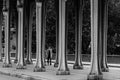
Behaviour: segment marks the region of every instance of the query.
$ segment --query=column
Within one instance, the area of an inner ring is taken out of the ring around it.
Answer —
[[[16,13],[16,22],[15,20],[16,24],[16,51],[14,63],[17,63],[18,61],[18,18],[17,20],[18,16],[17,9],[15,13]]]
[[[75,63],[73,67],[73,69],[83,69],[82,58],[82,24],[83,18],[82,20],[83,12],[83,0],[76,0],[75,3],[76,15],[76,19],[75,23],[76,21],[75,25],[76,23],[75,30],[75,34],[76,32],[75,37],[76,42],[75,47]]]
[[[108,25],[108,0],[103,0],[103,4],[104,4],[102,7],[102,11],[103,21],[102,19],[103,23],[102,36],[102,42],[103,40],[102,45],[103,43],[102,47],[103,51],[102,49],[103,53],[102,51],[101,62],[101,68],[103,72],[108,72],[109,71],[107,63],[107,39]]]
[[[58,62],[59,54],[58,56],[59,50],[58,52],[59,48],[59,0],[56,0],[56,4],[55,2],[56,6],[56,55],[54,67],[58,67],[58,64],[59,60]]]
[[[16,69],[25,69],[26,67],[24,60],[24,46],[23,42],[24,44],[23,39],[24,35],[23,37],[24,33],[23,35],[24,31],[23,27],[24,29],[23,24],[24,20],[23,19],[23,4],[24,4],[22,0],[18,0],[17,2],[18,16],[18,61]]]
[[[100,17],[101,19],[100,12],[102,0],[91,0],[91,70],[88,76],[88,79],[86,80],[102,80],[103,77],[102,74],[99,62],[99,53],[100,55],[99,50],[100,50],[99,47],[100,49],[99,44],[100,46],[99,41],[99,31],[100,33],[99,27],[100,29],[101,25]]]
[[[9,35],[10,31],[10,15],[9,17],[10,13],[9,6],[9,1],[4,0],[3,3],[3,10],[4,20],[5,26],[4,24],[5,28],[5,52],[4,50],[5,54],[5,59],[3,65],[3,67],[12,67],[12,65],[10,59],[10,36],[9,38],[10,34]]]
[[[66,40],[65,41],[66,38],[66,33],[65,35],[66,31],[66,28],[65,23],[66,25],[65,18],[66,18],[65,13],[66,11],[65,10],[66,6],[65,8],[66,4],[66,1],[68,0],[59,0],[59,51],[58,49],[59,53],[59,61],[58,70],[56,74],[57,75],[69,75],[70,73],[69,69],[67,65],[66,54],[66,44],[65,46],[66,42],[65,44]]]
[[[43,15],[42,19],[43,23],[42,34],[42,53],[43,57],[42,55],[43,61],[44,67],[45,65],[45,53],[46,55],[45,49],[46,37],[46,9],[45,5],[46,7],[45,3],[46,5],[46,0],[44,0],[43,5]]]
[[[0,9],[0,62],[4,61],[2,59],[2,24],[3,20],[2,17],[3,19],[2,12]]]
[[[34,72],[44,72],[45,70],[45,68],[43,64],[43,60],[42,49],[42,37],[43,39],[42,34],[42,26],[43,28],[42,23],[42,8],[43,4],[42,4],[41,0],[36,0],[36,64],[34,70]]]
[[[32,60],[32,47],[31,49],[32,45],[32,15],[33,11],[32,13],[33,9],[32,6],[28,6],[26,9],[26,19],[27,23],[26,21],[27,24],[26,25],[28,30],[27,31],[27,58],[26,63],[28,64],[32,64],[33,63]],[[29,17],[28,15],[29,13]],[[27,1],[27,3],[28,3],[28,2]],[[30,3],[29,2],[29,4],[30,4]]]

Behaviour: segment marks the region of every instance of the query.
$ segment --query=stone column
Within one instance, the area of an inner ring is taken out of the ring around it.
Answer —
[[[99,51],[99,47],[100,49],[99,44],[100,46],[99,41],[99,29],[101,26],[100,27],[101,23],[100,18],[101,18],[100,13],[101,9],[100,11],[101,7],[101,4],[102,0],[91,0],[91,70],[88,76],[88,79],[86,80],[102,80],[103,77],[102,74],[99,62],[99,53],[100,55]]]
[[[16,51],[14,63],[17,63],[18,61],[18,14],[16,9],[16,22],[15,20],[16,24]]]
[[[23,35],[24,31],[24,29],[23,25],[24,27],[23,22],[24,22],[23,17],[23,4],[24,4],[22,0],[18,0],[17,2],[18,14],[18,61],[16,69],[25,69],[26,67],[24,60],[24,45],[23,42],[24,44],[23,39],[24,36]]]
[[[12,67],[12,65],[10,59],[10,15],[9,17],[10,13],[9,6],[9,1],[4,0],[3,5],[3,13],[4,17],[5,29],[5,52],[4,50],[5,54],[4,52],[5,56],[5,59],[3,65],[3,67]]]
[[[46,55],[45,49],[46,37],[46,7],[45,3],[46,5],[46,0],[44,0],[43,5],[43,15],[42,19],[43,23],[42,34],[42,53],[43,57],[42,55],[43,61],[44,67],[45,65],[45,53]]]
[[[102,5],[102,12],[103,20],[102,18],[103,23],[102,27],[103,25],[102,34],[102,39],[103,43],[102,41],[103,46],[102,44],[102,50],[101,63],[101,68],[103,72],[108,72],[109,70],[107,64],[107,39],[108,25],[108,0],[103,0],[103,4],[105,5]]]
[[[69,75],[70,73],[69,69],[67,65],[66,54],[66,49],[65,51],[66,47],[65,43],[66,45],[65,41],[66,42],[65,38],[66,40],[66,33],[65,35],[66,31],[66,28],[65,23],[66,25],[65,18],[66,18],[65,14],[66,10],[65,12],[66,8],[65,10],[66,6],[65,8],[66,4],[66,0],[59,0],[59,51],[58,49],[59,53],[59,61],[58,70],[56,74],[57,75]]]
[[[73,69],[83,69],[82,60],[82,24],[83,18],[82,20],[83,12],[83,0],[77,0],[75,1],[76,15],[76,20],[75,33],[76,33],[75,36],[76,41],[75,52],[75,63],[73,67]]]
[[[2,59],[2,24],[3,20],[2,17],[3,19],[2,12],[0,9],[0,62],[4,61]]]
[[[41,1],[37,0],[36,1],[36,64],[34,70],[34,72],[44,72],[45,70],[45,68],[43,64],[42,51],[42,26],[43,28],[42,23],[42,5],[43,5]]]
[[[59,56],[58,53],[59,53],[58,49],[59,51],[59,0],[56,0],[56,18],[57,16],[56,21],[56,57],[55,61],[56,61],[54,65],[54,67],[58,67],[59,59],[58,60]]]
[[[33,9],[32,6],[27,7],[27,9],[29,9],[29,11],[28,10],[26,10],[26,15],[28,15],[29,14],[29,16],[27,16],[27,19],[28,21],[27,22],[28,24],[26,24],[27,25],[27,28],[28,30],[27,30],[27,60],[26,61],[27,64],[32,64],[33,62],[32,62],[32,48],[31,47],[32,47],[32,13],[33,13]],[[28,12],[27,12],[28,11]],[[28,25],[29,24],[29,25]]]

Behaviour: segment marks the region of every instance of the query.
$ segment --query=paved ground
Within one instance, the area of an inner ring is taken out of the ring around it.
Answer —
[[[26,79],[27,80],[87,80],[87,75],[88,75],[90,70],[90,66],[84,66],[84,69],[82,70],[73,70],[72,68],[72,64],[69,64],[69,68],[71,73],[70,75],[56,75],[57,68],[55,68],[52,66],[46,66],[46,72],[33,72],[34,64],[33,65],[29,65],[28,64],[27,69],[23,70],[18,70],[15,68],[16,66],[14,63],[12,68],[2,68],[2,63],[0,63],[0,74],[4,74],[5,75],[17,77],[21,78],[21,80],[23,80],[22,78]],[[120,80],[120,68],[110,67],[110,71],[108,72],[103,73],[103,76],[104,80]]]
[[[14,77],[3,75],[0,74],[0,80],[21,80],[21,78]]]

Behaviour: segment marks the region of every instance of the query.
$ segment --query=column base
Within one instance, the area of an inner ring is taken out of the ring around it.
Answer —
[[[32,60],[26,60],[26,64],[33,64]]]
[[[17,63],[19,61],[16,59],[15,58],[14,63]]]
[[[34,70],[32,71],[37,72],[45,72],[45,70],[46,72],[45,67],[43,67],[35,66]]]
[[[54,65],[54,67],[58,67],[58,64],[57,61]]]
[[[83,69],[83,65],[75,64],[74,63],[73,69]]]
[[[64,71],[60,70],[58,70],[56,74],[57,75],[70,75],[70,71],[68,70]]]
[[[3,66],[1,67],[6,68],[12,67],[12,64],[10,63],[3,63]]]
[[[91,73],[93,74],[89,74],[87,78],[87,80],[103,80],[103,75],[101,75],[103,74],[99,75],[95,73]]]
[[[16,70],[17,69],[26,69],[26,66],[25,65],[17,64]]]
[[[102,72],[109,72],[109,68],[101,68]]]

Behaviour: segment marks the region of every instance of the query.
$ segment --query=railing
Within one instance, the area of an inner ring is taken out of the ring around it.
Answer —
[[[113,64],[120,64],[120,55],[107,55],[107,59],[108,63]],[[90,62],[91,56],[90,54],[82,54],[82,61],[85,62]],[[74,61],[75,59],[75,55],[73,54],[68,54],[67,56],[67,60],[70,61]],[[11,57],[14,58],[15,57],[15,53],[10,53],[12,54]],[[53,54],[53,58],[51,59],[55,60],[55,54]],[[35,59],[36,55],[32,55],[32,58]],[[35,53],[34,52],[34,54],[35,54]]]

